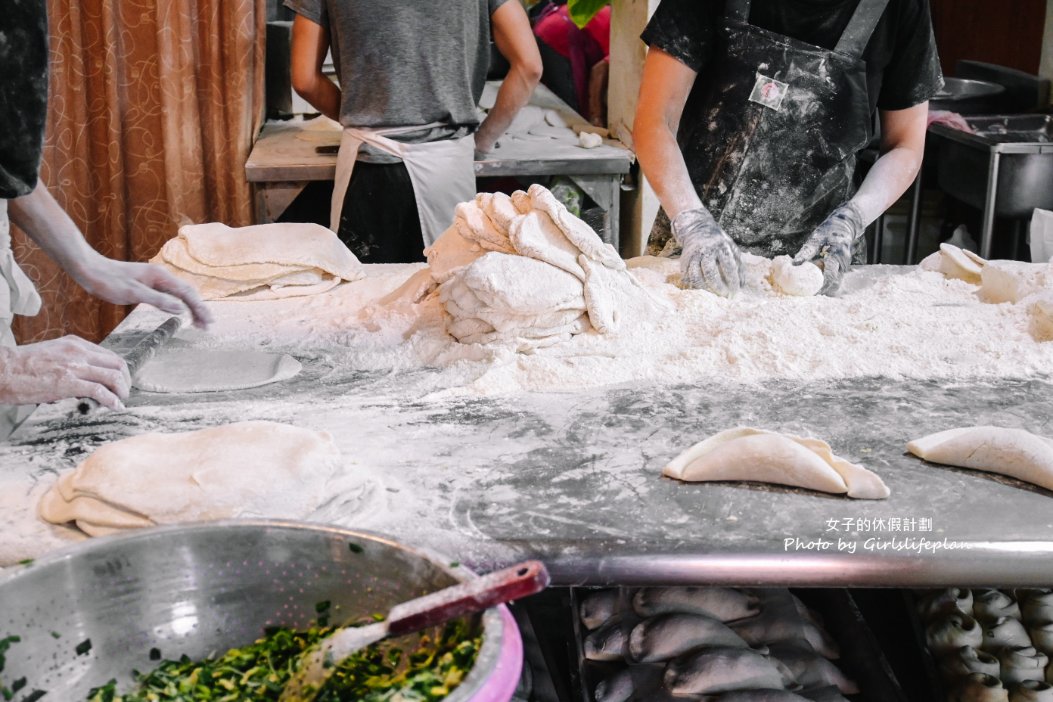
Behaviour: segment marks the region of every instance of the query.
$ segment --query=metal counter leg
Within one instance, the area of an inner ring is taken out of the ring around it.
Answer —
[[[911,187],[911,205],[904,256],[905,256],[904,264],[913,265],[917,260],[917,250],[919,235],[922,192],[922,173],[920,169]]]
[[[989,170],[983,217],[983,224],[980,245],[980,256],[986,259],[990,258],[991,254],[993,231],[996,211],[997,193],[1000,159],[1000,152],[992,149],[990,153]]]
[[[621,174],[601,174],[599,175],[571,175],[567,176],[585,192],[606,214],[606,224],[605,231],[599,233],[603,240],[610,243],[617,249],[619,245],[620,189]]]

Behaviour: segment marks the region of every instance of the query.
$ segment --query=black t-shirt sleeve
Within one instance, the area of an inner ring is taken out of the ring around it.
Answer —
[[[29,0],[24,2],[6,3],[0,15],[0,197],[8,199],[28,194],[36,186],[42,150],[46,119],[48,84],[48,43],[46,5],[45,0]]]
[[[899,110],[909,108],[931,99],[943,87],[943,79],[934,36],[928,0],[907,0],[899,17],[895,35],[895,45],[892,49],[891,58],[883,73],[881,90],[878,97],[878,108],[885,110]]]
[[[699,73],[708,61],[713,48],[716,34],[716,19],[722,9],[722,3],[711,0],[662,0],[641,36],[642,40],[649,46],[662,50]]]

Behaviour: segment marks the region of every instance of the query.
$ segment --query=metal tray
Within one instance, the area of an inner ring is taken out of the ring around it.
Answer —
[[[836,662],[839,667],[859,684],[861,693],[847,697],[854,702],[909,702],[904,693],[876,638],[847,589],[819,589],[791,589],[793,593],[823,618],[825,628],[841,647],[841,658]],[[582,597],[589,591],[584,588],[571,588],[571,601],[573,608],[574,629],[577,647],[578,681],[582,701],[593,702],[592,692],[600,681],[620,668],[619,664],[585,660],[583,646],[585,632],[580,620],[580,605]],[[632,588],[618,588],[621,605],[628,606]],[[626,625],[635,624],[631,618]]]

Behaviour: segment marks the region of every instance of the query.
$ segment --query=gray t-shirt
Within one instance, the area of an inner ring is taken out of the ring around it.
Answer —
[[[422,142],[463,136],[475,131],[479,123],[477,104],[484,86],[489,65],[490,15],[507,0],[285,0],[285,6],[329,30],[332,54],[342,93],[340,122],[346,126],[375,128],[438,124],[442,127],[422,129],[392,138],[407,142]],[[398,161],[365,147],[360,150],[359,160],[390,162]]]

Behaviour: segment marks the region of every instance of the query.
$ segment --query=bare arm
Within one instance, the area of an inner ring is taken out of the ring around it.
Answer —
[[[868,173],[852,201],[863,216],[864,226],[868,225],[884,212],[911,186],[921,166],[927,127],[928,102],[902,110],[881,112],[882,132],[882,155]]]
[[[324,74],[322,69],[330,42],[328,31],[316,23],[298,14],[293,23],[291,50],[291,78],[293,86],[297,93],[320,112],[331,119],[339,121],[341,97],[340,89]]]
[[[497,9],[491,17],[494,40],[499,51],[510,64],[510,69],[497,94],[494,106],[480,126],[475,139],[477,153],[485,153],[493,149],[498,139],[510,125],[516,114],[529,100],[540,79],[542,70],[539,51],[525,11],[518,0],[510,0]]]
[[[93,249],[84,238],[79,229],[42,183],[38,182],[34,192],[9,201],[10,218],[89,293],[114,304],[132,304],[147,303],[174,315],[190,310],[195,325],[204,328],[212,321],[211,313],[194,288],[159,266],[143,263],[119,261],[107,258]]]
[[[703,206],[690,179],[686,165],[676,137],[685,104],[697,75],[695,71],[660,49],[650,48],[645,61],[633,131],[634,146],[643,171],[655,190],[660,202],[672,221],[682,212],[699,208]]]

